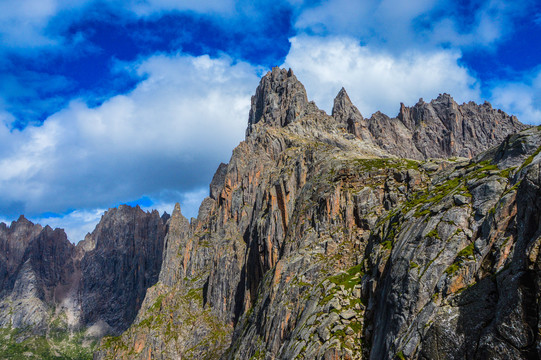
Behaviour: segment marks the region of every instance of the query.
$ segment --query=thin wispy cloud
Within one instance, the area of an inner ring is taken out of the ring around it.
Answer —
[[[297,29],[306,33],[320,35],[343,35],[354,36],[364,43],[374,46],[398,50],[444,45],[449,46],[486,46],[498,41],[513,31],[515,24],[514,20],[526,13],[530,2],[516,2],[496,0],[463,3],[437,0],[419,0],[411,1],[387,0],[383,1],[373,0],[354,2],[343,0],[329,0],[307,9],[300,14],[295,24]]]
[[[511,113],[515,115],[524,122],[537,125],[541,124],[541,69],[532,72],[520,81],[514,82],[507,82],[495,85],[492,90],[492,97],[494,106],[507,109]]]

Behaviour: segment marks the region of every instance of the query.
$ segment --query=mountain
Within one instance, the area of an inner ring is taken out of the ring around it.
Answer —
[[[336,97],[331,116],[317,108],[291,70],[275,68],[262,78],[251,103],[245,140],[236,147],[228,164],[219,165],[196,219],[186,220],[177,204],[171,216],[124,205],[106,212],[94,231],[77,245],[70,244],[63,230],[33,224],[22,216],[8,226],[0,222],[0,350],[3,358],[70,359],[440,359],[530,359],[540,357],[541,223],[541,128],[528,126],[486,103],[457,104],[449,95],[401,109],[395,119],[378,112],[364,119],[343,88]]]
[[[162,261],[163,241],[166,230],[164,221],[157,212],[146,213],[140,209],[123,205],[105,213],[94,231],[76,246],[69,242],[63,230],[33,224],[22,216],[8,227],[5,223],[0,223],[0,329],[2,336],[0,347],[4,358],[18,358],[23,352],[27,358],[92,358],[92,352],[98,340],[105,334],[120,334],[132,323],[143,301],[147,288],[157,282]]]
[[[133,323],[121,336],[103,338],[94,358],[101,359],[295,359],[527,359],[540,357],[539,323],[541,218],[540,186],[541,128],[522,125],[517,119],[491,107],[489,103],[457,105],[446,93],[429,103],[420,102],[410,109],[402,105],[399,115],[392,119],[378,112],[365,120],[343,89],[336,97],[332,117],[317,108],[291,70],[274,69],[263,77],[252,100],[245,140],[234,150],[229,163],[220,165],[210,185],[210,196],[202,202],[197,219],[187,220],[177,206],[168,222],[158,283],[149,288]]]

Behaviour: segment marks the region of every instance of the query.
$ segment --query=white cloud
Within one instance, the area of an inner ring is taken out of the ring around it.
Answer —
[[[331,111],[334,98],[342,86],[346,88],[353,102],[366,117],[379,110],[392,117],[398,113],[400,101],[412,106],[421,97],[429,100],[444,92],[449,93],[459,102],[479,99],[479,88],[475,78],[469,75],[467,69],[458,65],[457,61],[460,57],[460,52],[444,50],[423,53],[417,52],[406,52],[400,55],[396,55],[374,50],[370,47],[359,45],[354,39],[345,37],[321,38],[302,36],[291,39],[292,46],[283,66],[293,68],[298,78],[306,86],[309,97],[314,100],[318,106],[328,112]]]
[[[516,115],[521,122],[525,123],[538,125],[541,124],[541,69],[525,75],[525,79],[522,81],[498,84],[492,90],[492,102],[495,107],[499,107],[511,114]]]
[[[488,47],[504,39],[514,31],[516,23],[515,18],[526,13],[529,9],[528,1],[522,2],[513,2],[502,0],[489,0],[482,3],[471,15],[468,11],[467,13],[471,18],[471,23],[464,23],[464,19],[458,13],[451,17],[445,17],[435,22],[428,33],[432,43],[439,44],[439,43],[450,44],[460,47],[469,46],[483,46]]]
[[[226,56],[220,58],[156,55],[130,66],[140,74],[148,77],[130,93],[113,97],[96,108],[90,108],[81,100],[72,101],[68,107],[47,119],[43,125],[10,132],[5,122],[0,127],[0,166],[4,169],[0,174],[0,210],[4,215],[16,217],[18,212],[33,216],[43,212],[64,212],[68,209],[91,209],[104,207],[123,201],[130,201],[146,195],[158,202],[175,203],[178,193],[198,193],[202,184],[208,184],[220,161],[228,161],[232,150],[244,136],[251,96],[259,80],[258,69],[241,61],[236,63]]]
[[[369,0],[363,1],[329,0],[301,11],[295,25],[298,31],[312,34],[327,35],[354,36],[366,43],[384,48],[390,51],[400,51],[410,48],[434,47],[443,44],[455,47],[472,46],[489,46],[502,39],[503,36],[512,32],[514,28],[513,18],[518,14],[523,14],[528,8],[527,2],[514,2],[502,0],[487,0],[475,5],[439,0],[415,0],[406,2],[401,0]]]
[[[2,42],[2,47],[15,48],[24,48],[29,49],[49,45],[53,45],[58,44],[58,39],[45,34],[45,30],[50,20],[61,12],[80,9],[92,0],[19,0],[15,1],[0,1],[0,38]]]
[[[104,3],[98,0],[18,0],[14,1],[2,0],[0,4],[0,40],[2,44],[1,49],[18,49],[27,52],[32,49],[38,49],[45,46],[52,46],[63,45],[63,39],[56,34],[48,33],[47,29],[52,19],[56,17],[63,22],[76,20],[89,6],[106,7],[119,14],[131,13],[137,16],[149,16],[174,11],[184,11],[225,16],[234,14],[235,4],[234,0],[187,0],[183,1],[171,0],[111,0]]]
[[[65,230],[68,238],[71,242],[76,243],[84,239],[87,233],[89,233],[93,231],[100,219],[106,209],[102,208],[87,210],[76,210],[68,213],[62,216],[44,216],[30,217],[29,220],[35,223],[41,224],[43,226],[48,225],[54,228],[61,228]]]

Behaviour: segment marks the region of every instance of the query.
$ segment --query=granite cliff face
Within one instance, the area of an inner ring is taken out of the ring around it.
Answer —
[[[165,224],[157,212],[145,213],[140,209],[123,205],[105,213],[95,230],[76,246],[69,242],[63,230],[33,224],[22,216],[8,227],[4,223],[0,223],[0,330],[3,334],[0,349],[7,358],[25,353],[41,358],[51,356],[74,358],[91,358],[93,345],[105,334],[117,334],[123,331],[132,323],[145,295],[146,289],[157,281],[162,259],[163,241],[166,230]]]
[[[525,126],[487,103],[457,105],[448,95],[410,108],[403,107],[394,120],[378,113],[365,120],[342,89],[330,117],[307,100],[305,89],[292,72],[275,68],[262,79],[252,102],[246,139],[234,150],[229,164],[221,164],[210,185],[210,196],[202,202],[197,219],[186,220],[177,206],[169,220],[158,283],[149,289],[133,324],[122,336],[104,338],[95,357],[99,359],[174,359],[178,358],[269,359],[401,359],[468,358],[523,359],[539,357],[540,234],[541,130]]]

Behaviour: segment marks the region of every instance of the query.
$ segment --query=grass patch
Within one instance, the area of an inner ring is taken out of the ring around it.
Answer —
[[[418,206],[425,204],[435,204],[442,200],[446,196],[456,189],[461,185],[461,179],[458,177],[447,181],[423,192],[420,192],[414,195],[412,199],[403,206],[402,212],[405,213]],[[419,209],[414,214],[415,217],[419,217],[427,214],[430,212],[427,208],[423,210]],[[464,190],[461,186],[460,191]]]
[[[474,245],[475,244],[471,243],[470,244],[460,251],[454,261],[445,271],[446,274],[450,276],[451,275],[455,274],[461,267],[463,265],[464,261],[470,259],[474,257]]]
[[[440,239],[441,241],[441,238],[438,233],[437,228],[435,228],[429,232],[429,233],[425,236],[437,239]]]
[[[511,167],[506,169],[505,169],[500,172],[500,176],[504,178],[509,178],[511,174],[516,168],[517,167]]]
[[[345,289],[352,289],[356,285],[360,283],[360,279],[364,274],[361,269],[362,267],[362,263],[351,268],[344,273],[334,276],[330,277],[328,280],[339,286],[344,284]]]
[[[470,243],[467,247],[460,251],[457,255],[458,257],[467,258],[473,257],[474,251],[474,244],[472,243]]]
[[[523,169],[525,167],[529,165],[533,160],[541,151],[541,145],[535,152],[524,161],[519,170],[519,171]]]
[[[390,168],[399,169],[412,169],[419,170],[419,163],[413,160],[405,159],[397,160],[399,159],[391,159],[375,158],[373,159],[358,159],[354,160],[355,164],[365,171],[369,171],[381,169],[386,169]]]
[[[2,359],[34,359],[57,360],[69,360],[74,359],[89,360],[93,358],[93,352],[96,346],[95,341],[86,347],[82,345],[84,336],[82,332],[78,333],[70,333],[66,330],[62,336],[49,337],[27,334],[30,336],[25,336],[26,330],[7,328],[0,328],[0,354]],[[19,340],[24,337],[24,340]]]

